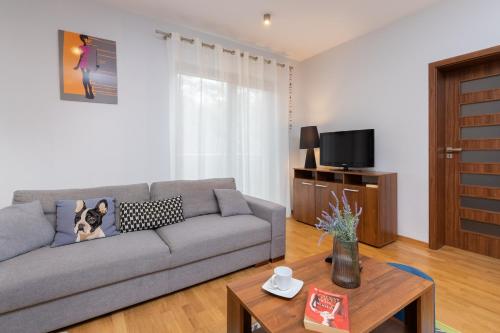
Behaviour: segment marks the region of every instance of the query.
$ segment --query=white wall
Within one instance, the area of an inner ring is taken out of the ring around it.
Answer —
[[[376,133],[376,170],[398,172],[398,233],[402,235],[428,242],[428,63],[438,60],[500,44],[500,0],[448,0],[369,34],[334,48],[299,64],[298,79],[300,83],[298,108],[296,112],[297,124],[291,144],[292,159],[297,167],[303,164],[303,155],[298,154],[298,126],[318,124],[320,132],[327,131],[374,128]]]
[[[60,0],[1,0],[0,8],[0,207],[9,205],[14,189],[32,189],[94,186],[165,180],[168,174],[168,146],[165,65],[165,44],[153,31],[158,28],[167,31],[177,31],[188,36],[197,36],[210,43],[217,42],[229,48],[238,48],[269,57],[273,55],[261,50],[217,37],[195,32],[186,28],[152,21],[145,18],[88,1]],[[110,105],[63,101],[59,97],[58,44],[57,29],[78,32],[117,41],[118,83],[118,105]]]

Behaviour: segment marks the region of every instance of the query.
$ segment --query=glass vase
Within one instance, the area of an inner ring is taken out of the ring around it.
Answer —
[[[337,238],[335,238],[333,249],[332,270],[332,281],[339,286],[344,288],[351,289],[359,287],[361,282],[360,277],[359,250],[357,241],[343,241]]]

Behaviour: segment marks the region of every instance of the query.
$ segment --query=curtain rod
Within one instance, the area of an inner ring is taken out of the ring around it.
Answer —
[[[168,32],[166,32],[156,29],[155,32],[156,33],[163,36],[163,39],[166,40],[172,37],[172,33]],[[195,40],[194,38],[189,38],[181,36],[181,38],[180,36],[181,41],[187,42],[193,44]],[[214,49],[215,48],[215,44],[211,44],[203,42],[202,41],[202,46],[207,48]],[[221,51],[234,55],[236,54],[236,50],[232,50],[224,48]],[[257,60],[259,58],[256,56],[249,55],[249,58],[253,60]],[[287,66],[286,65],[282,63],[276,63],[277,65],[278,66],[283,68]],[[273,61],[267,59],[264,59],[265,64],[269,64]],[[243,57],[245,53],[240,53],[240,56]],[[293,66],[289,66],[289,68],[293,69]]]

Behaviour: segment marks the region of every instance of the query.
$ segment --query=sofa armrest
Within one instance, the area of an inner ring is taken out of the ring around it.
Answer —
[[[285,255],[286,229],[286,209],[284,206],[265,200],[245,195],[245,198],[250,208],[256,217],[260,218],[267,221],[271,224],[271,248],[270,259],[275,259]]]

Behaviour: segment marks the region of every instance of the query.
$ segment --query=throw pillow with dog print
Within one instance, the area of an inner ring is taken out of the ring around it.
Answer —
[[[95,199],[73,200],[60,200],[56,202],[56,234],[52,246],[53,247],[113,236],[119,234],[116,227],[115,220],[115,206],[113,198],[93,198]]]

